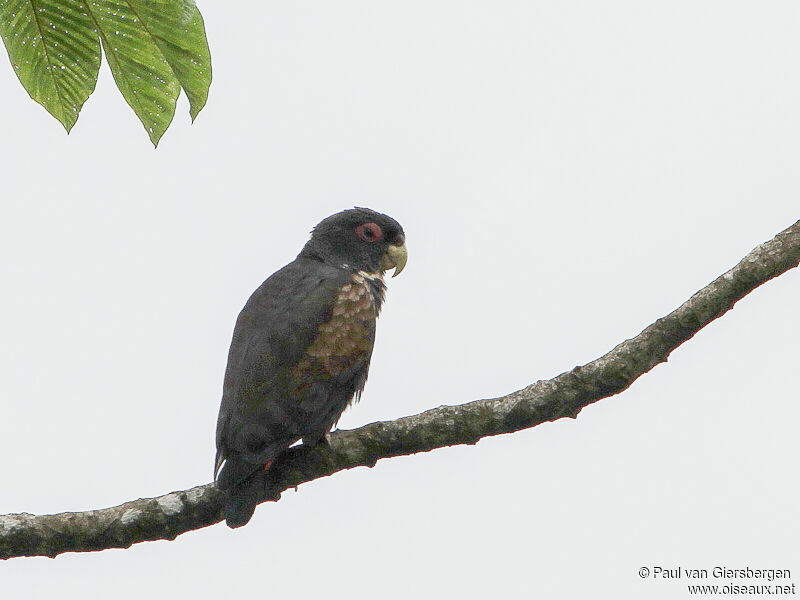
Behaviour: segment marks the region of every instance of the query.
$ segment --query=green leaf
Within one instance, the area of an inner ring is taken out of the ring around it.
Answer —
[[[190,114],[193,120],[205,105],[211,81],[211,61],[202,17],[193,0],[185,0],[176,2],[172,0],[130,0],[131,5],[152,36],[185,92],[190,102]]]
[[[15,73],[30,96],[61,122],[68,133],[75,123],[82,106],[94,89],[101,60],[100,48],[94,26],[82,0],[0,0],[0,31]]]
[[[74,124],[83,104],[94,89],[100,64],[100,42],[104,50],[114,78],[124,98],[142,122],[155,146],[172,121],[178,96],[182,87],[190,101],[190,114],[193,120],[205,104],[211,80],[211,62],[202,18],[193,0],[0,0],[0,31],[17,75],[32,98],[41,104],[70,130]]]
[[[171,122],[174,115],[176,101],[180,91],[180,85],[152,37],[127,0],[88,0],[87,5],[98,30],[105,54],[115,80],[123,96],[142,122],[155,146]]]

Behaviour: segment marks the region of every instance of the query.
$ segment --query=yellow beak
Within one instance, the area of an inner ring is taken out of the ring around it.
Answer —
[[[408,255],[406,246],[404,242],[402,245],[392,245],[388,246],[387,250],[381,257],[381,269],[385,271],[392,268],[396,268],[392,276],[395,277],[403,270],[407,262]]]

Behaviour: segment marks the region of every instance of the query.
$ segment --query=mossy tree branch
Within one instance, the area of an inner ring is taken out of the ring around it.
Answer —
[[[582,408],[601,399],[622,392],[639,377],[666,359],[670,353],[758,286],[800,264],[800,221],[754,249],[739,264],[710,283],[670,314],[658,320],[635,337],[625,341],[600,358],[546,381],[540,381],[503,397],[438,408],[393,421],[373,423],[354,430],[343,430],[332,433],[329,447],[293,448],[278,459],[270,471],[276,492],[346,469],[374,465],[379,459],[411,454],[459,444],[474,444],[483,437],[513,432],[565,417],[575,418]],[[12,514],[0,516],[0,559],[22,556],[54,556],[66,552],[92,551],[110,548],[125,548],[142,541],[172,539],[185,532],[211,525],[221,520],[221,497],[212,483],[154,498],[134,500],[116,507],[83,512],[48,515]]]

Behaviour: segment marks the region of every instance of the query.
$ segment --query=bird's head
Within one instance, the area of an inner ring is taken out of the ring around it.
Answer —
[[[300,254],[301,257],[315,258],[333,266],[341,268],[349,268],[373,273],[395,268],[394,277],[403,270],[407,260],[407,252],[404,233],[400,224],[389,216],[364,208],[357,207],[337,213],[324,219],[312,230],[310,239]]]

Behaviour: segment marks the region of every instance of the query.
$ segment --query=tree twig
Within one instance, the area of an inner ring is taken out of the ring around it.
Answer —
[[[667,359],[670,353],[758,286],[800,264],[800,220],[769,241],[757,246],[740,263],[699,291],[672,313],[656,321],[634,338],[624,341],[605,355],[581,367],[577,367],[550,380],[540,381],[506,396],[454,406],[444,406],[393,421],[373,423],[354,430],[342,430],[332,433],[329,447],[293,448],[276,461],[269,473],[278,492],[335,472],[360,466],[373,466],[379,459],[428,451],[452,445],[473,444],[483,437],[513,432],[565,417],[575,418],[583,407],[624,390],[640,376]],[[140,499],[107,509],[50,515],[11,514],[0,516],[0,559],[22,556],[55,556],[62,553],[129,547],[143,541],[172,539],[185,532],[217,523],[221,520],[221,497],[212,483],[154,498]]]

